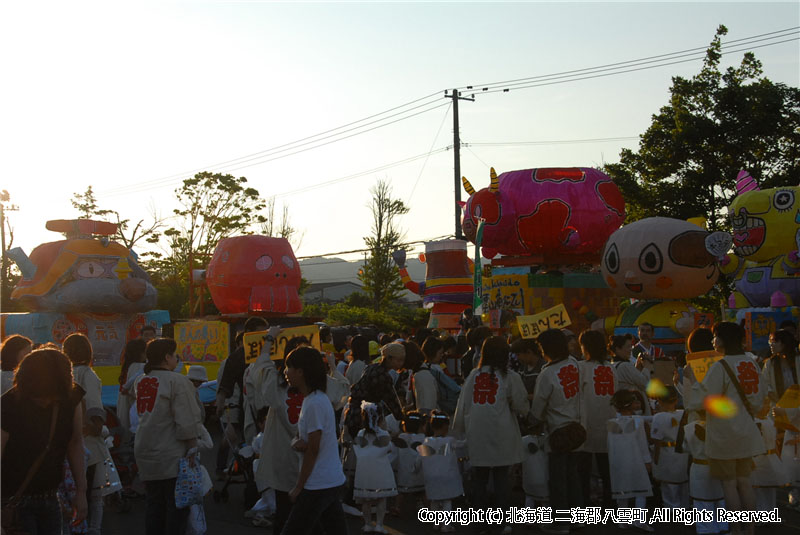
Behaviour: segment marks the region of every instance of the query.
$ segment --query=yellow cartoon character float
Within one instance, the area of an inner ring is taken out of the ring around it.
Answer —
[[[784,187],[761,190],[754,179],[745,171],[741,171],[737,178],[737,194],[729,208],[729,216],[732,222],[734,253],[726,255],[721,262],[722,273],[734,279],[736,290],[729,298],[729,307],[737,309],[749,307],[784,307],[798,304],[800,300],[800,257],[798,253],[798,239],[800,235],[800,187]]]
[[[654,343],[665,351],[682,350],[685,337],[695,327],[698,311],[682,300],[704,294],[710,290],[719,276],[719,269],[714,256],[706,250],[706,240],[711,234],[691,222],[655,216],[626,225],[611,235],[604,249],[601,264],[601,273],[605,282],[617,296],[637,299],[619,315],[595,322],[594,328],[602,326],[608,333],[623,334],[630,333],[635,335],[638,325],[648,322],[655,327]]]

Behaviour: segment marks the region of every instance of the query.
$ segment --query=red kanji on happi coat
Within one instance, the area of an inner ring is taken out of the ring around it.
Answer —
[[[595,394],[599,396],[606,395],[611,397],[614,393],[614,377],[612,369],[608,366],[597,366],[594,370],[594,378],[593,376]]]
[[[498,388],[498,378],[492,373],[483,372],[478,374],[475,378],[473,393],[473,404],[494,404],[496,400],[496,396]]]
[[[140,415],[146,412],[152,412],[158,392],[159,382],[157,378],[151,376],[140,379],[137,385],[136,394],[137,411]]]
[[[757,394],[759,389],[759,382],[760,376],[754,363],[750,361],[742,361],[737,365],[738,379],[740,384],[745,394]]]
[[[579,373],[577,367],[571,363],[570,365],[562,367],[557,376],[562,387],[565,398],[568,399],[578,394],[579,390]]]
[[[304,396],[300,392],[294,391],[289,393],[286,400],[287,410],[287,416],[290,423],[294,425],[298,422]]]

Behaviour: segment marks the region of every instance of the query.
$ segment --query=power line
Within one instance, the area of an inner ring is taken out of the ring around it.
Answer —
[[[421,168],[407,201],[406,204],[409,205],[414,193],[421,178],[428,161],[428,158],[426,157]],[[449,112],[452,102],[450,102],[440,124],[433,141],[431,144],[429,151],[432,151],[435,144],[438,139],[440,133]]]
[[[482,90],[479,94],[483,95],[500,92],[508,92],[512,90],[531,88],[565,83],[596,78],[606,77],[615,75],[673,65],[696,61],[703,57],[696,57],[677,61],[667,62],[630,69],[619,70],[614,72],[574,77],[568,79],[552,81],[546,81],[513,87],[502,87],[495,89]],[[743,48],[735,50],[721,51],[721,55],[738,52],[751,50],[784,43],[794,41],[800,40],[800,37],[793,38],[757,46]]]
[[[638,140],[640,136],[626,136],[622,137],[615,137],[567,140],[553,140],[504,142],[464,142],[463,145],[467,148],[474,146],[520,146],[543,145],[576,144],[610,142],[621,141]]]
[[[508,86],[538,80],[575,74],[589,71],[594,72],[610,67],[633,66],[630,64],[640,64],[645,61],[660,58],[666,58],[673,59],[679,55],[689,52],[696,54],[700,52],[704,54],[708,47],[707,45],[702,47],[698,47],[662,54],[596,66],[548,74],[495,82],[488,83],[474,84],[457,88],[467,92],[477,87],[483,91],[487,88],[499,85]],[[792,27],[781,30],[728,41],[722,44],[722,47],[730,46],[734,43],[740,43],[743,41],[749,41],[756,42],[783,37],[784,35],[778,36],[774,34],[782,34],[786,32],[790,32],[795,33],[800,27]],[[774,35],[766,39],[756,39],[756,38]]]
[[[366,127],[429,105],[435,102],[428,102],[421,105],[413,107],[398,113],[334,134],[301,144],[295,144],[291,147],[276,151],[262,151],[260,156],[247,156],[182,173],[107,190],[98,193],[98,195],[111,196],[124,192],[151,189],[167,183],[173,182],[183,177],[192,175],[197,172],[210,169],[219,169],[229,171],[233,171],[265,163],[311,150],[387,126],[439,108],[447,104],[442,103],[409,115],[345,136],[322,143],[320,141]],[[270,156],[273,157],[251,164],[228,168],[222,166],[235,161],[232,166]],[[273,155],[293,150],[296,148],[316,143],[317,145],[278,156]],[[280,146],[283,147],[290,144]]]
[[[310,258],[315,258],[327,256],[348,254],[368,252],[373,249],[368,248],[358,249],[353,250],[336,252],[305,256],[300,256],[296,257],[298,260]],[[397,245],[399,247],[417,244],[422,244],[431,241],[439,240],[447,238],[452,238],[453,234],[444,235],[418,240],[405,242]]]

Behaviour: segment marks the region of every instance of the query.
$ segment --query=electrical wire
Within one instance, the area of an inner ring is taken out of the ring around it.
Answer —
[[[439,108],[448,104],[440,103],[429,108],[374,127],[322,143],[320,141],[362,128],[417,109],[434,104],[434,101],[423,104],[383,118],[334,134],[267,154],[252,157],[243,157],[218,164],[197,169],[187,172],[151,180],[98,192],[96,195],[111,196],[125,192],[152,189],[165,183],[171,183],[184,177],[191,176],[197,172],[212,169],[216,169],[228,171],[233,171],[265,163],[311,150],[340,141],[396,123]],[[274,155],[314,143],[319,143],[311,147],[278,156]],[[224,163],[237,162],[233,164],[239,167],[224,167]],[[255,160],[260,160],[254,164],[244,165],[239,164]],[[274,156],[264,160],[259,159]],[[268,153],[270,150],[261,152]]]
[[[373,249],[367,248],[363,249],[357,249],[346,251],[335,252],[304,256],[300,256],[296,257],[298,260],[312,258],[316,258],[328,256],[368,252]],[[420,240],[408,241],[397,245],[398,249],[400,247],[417,244],[423,244],[427,242],[449,238],[453,238],[454,234],[447,234],[445,235],[437,236]]]
[[[616,137],[568,140],[553,140],[531,141],[503,142],[465,142],[461,145],[467,148],[471,146],[484,146],[488,147],[495,146],[526,146],[572,144],[591,143],[612,142],[621,141],[638,140],[640,136],[626,136],[622,137]]]
[[[639,62],[661,58],[681,57],[677,55],[689,52],[706,54],[707,46],[698,47],[662,54],[596,66],[548,74],[489,83],[473,84],[456,88],[460,90],[470,91],[477,87],[480,88],[502,85],[504,86],[530,82],[531,81],[585,72],[590,71],[594,72],[608,67],[631,66],[630,64],[640,64]],[[786,32],[796,33],[800,26],[797,26],[775,31],[729,41],[722,43],[722,48],[744,41],[760,42],[760,41],[784,37],[784,35],[778,36],[774,34],[782,34]],[[756,39],[756,38],[774,35],[765,39]]]
[[[410,202],[414,195],[415,191],[424,171],[428,161],[428,157],[426,157],[421,168],[410,194],[406,202],[406,205],[410,205]],[[443,117],[439,127],[429,149],[429,156],[439,136],[446,119],[450,111],[452,100],[448,105],[448,107]]]
[[[608,73],[575,77],[562,80],[550,81],[546,81],[513,87],[502,87],[495,89],[484,90],[477,94],[483,95],[500,92],[508,92],[514,90],[553,85],[589,79],[600,78],[661,67],[696,61],[702,59],[702,57],[692,58],[629,69],[620,70]],[[800,40],[800,36],[794,38],[752,47],[750,46],[740,49],[721,52],[722,55],[738,52],[751,50],[784,43],[794,41]]]

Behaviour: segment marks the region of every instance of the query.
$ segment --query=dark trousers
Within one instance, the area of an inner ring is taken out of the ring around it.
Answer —
[[[582,506],[582,494],[578,470],[579,454],[574,452],[564,453],[550,452],[549,457],[549,479],[550,505],[553,510],[564,510]]]
[[[580,479],[583,502],[582,506],[590,506],[590,487],[592,468],[592,456],[594,456],[602,482],[602,505],[605,507],[613,507],[611,494],[608,453],[576,452],[579,464],[578,471]]]
[[[145,481],[146,495],[146,535],[183,535],[187,523],[190,508],[177,509],[175,503],[175,490],[176,478],[151,481]]]
[[[323,526],[327,535],[347,535],[347,526],[340,499],[342,487],[335,487],[321,490],[302,490],[292,508],[286,523],[281,531],[281,535],[307,535],[311,533],[318,522]]]
[[[19,516],[19,525],[24,531],[30,535],[61,535],[63,518],[59,499],[54,491],[52,494],[37,496],[22,496],[16,510]]]
[[[273,521],[273,533],[277,535],[281,533],[290,513],[292,506],[288,492],[286,492],[275,490],[276,504],[276,510]]]
[[[473,481],[473,487],[475,506],[484,510],[488,507],[492,506],[506,511],[510,505],[510,466],[497,466],[495,467],[472,467]],[[494,498],[493,503],[489,504],[488,485],[491,476],[494,493]],[[489,528],[489,533],[500,533],[503,528],[502,524],[492,524]],[[476,529],[484,529],[476,524]]]

